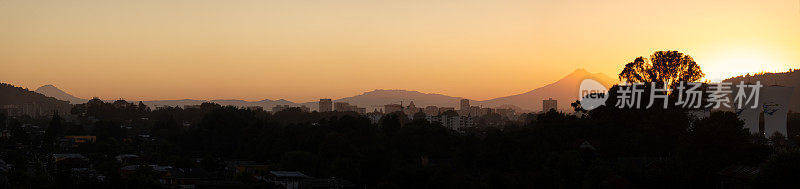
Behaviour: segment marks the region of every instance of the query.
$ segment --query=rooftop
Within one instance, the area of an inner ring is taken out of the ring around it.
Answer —
[[[295,177],[310,178],[310,177],[300,172],[296,171],[270,171],[270,174],[273,175],[277,177]]]

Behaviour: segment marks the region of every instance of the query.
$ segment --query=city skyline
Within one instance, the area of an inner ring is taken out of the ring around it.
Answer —
[[[713,1],[678,1],[670,4],[626,1],[600,2],[500,2],[489,5],[477,2],[364,2],[360,1],[330,2],[216,2],[212,1],[127,3],[90,1],[63,2],[53,1],[39,3],[7,0],[0,8],[0,23],[10,27],[0,34],[0,61],[5,69],[0,70],[0,80],[32,89],[51,83],[81,98],[100,97],[104,99],[155,100],[174,99],[241,99],[245,100],[284,99],[305,103],[321,98],[339,98],[377,89],[403,89],[450,95],[479,100],[521,93],[550,83],[578,68],[583,68],[615,78],[625,63],[659,50],[677,50],[693,57],[712,81],[747,73],[784,71],[800,66],[800,30],[800,1],[788,0],[765,2],[730,1],[723,4]],[[681,26],[665,30],[664,26]]]

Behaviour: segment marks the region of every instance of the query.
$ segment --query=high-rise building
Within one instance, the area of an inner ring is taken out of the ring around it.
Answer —
[[[453,107],[440,107],[438,112],[441,114],[442,113],[449,111],[455,111],[455,108]]]
[[[470,108],[470,103],[468,99],[461,99],[460,102],[460,110],[464,111],[468,111]]]
[[[346,102],[335,102],[334,105],[334,111],[340,112],[353,111],[350,104]]]
[[[402,111],[403,108],[402,105],[396,104],[389,104],[384,106],[384,111],[386,114],[393,113],[398,111]]]
[[[333,104],[331,99],[320,99],[319,102],[319,112],[328,112],[332,111],[333,107]]]
[[[358,113],[359,114],[363,115],[366,114],[366,108],[358,107],[354,106],[354,111]]]
[[[359,113],[360,114],[365,114],[366,112],[366,108],[360,108],[355,105],[352,105],[346,102],[335,102],[334,105],[334,111],[341,112],[346,112],[350,111]]]
[[[763,135],[766,137],[770,137],[777,132],[787,137],[787,118],[793,89],[794,88],[774,85],[760,88],[760,93],[755,101],[743,103],[741,109],[734,109],[740,120],[744,121],[744,128],[748,129],[751,133],[758,133]],[[760,128],[760,119],[763,118],[763,128]],[[751,90],[745,89],[745,94],[750,94]],[[754,108],[753,105],[755,102],[759,103]],[[704,116],[708,118],[708,113]],[[736,104],[732,104],[732,106],[737,106]]]
[[[471,117],[455,115],[446,115],[442,114],[444,115],[432,116],[426,116],[427,121],[432,123],[436,122],[441,123],[443,127],[458,131],[462,131],[460,130],[467,127],[473,127],[474,125],[473,118]]]
[[[465,116],[475,117],[480,116],[479,112],[481,108],[480,106],[471,106],[469,109],[468,113]]]
[[[557,111],[558,111],[557,106],[557,100],[555,100],[551,98],[550,98],[546,100],[543,100],[543,107],[542,111],[545,112],[547,112],[551,110],[551,109]]]
[[[762,104],[764,120],[764,133],[767,137],[771,137],[774,133],[781,133],[784,137],[787,136],[787,118],[793,89],[792,87],[776,86],[766,86],[760,90],[762,90],[759,103]]]

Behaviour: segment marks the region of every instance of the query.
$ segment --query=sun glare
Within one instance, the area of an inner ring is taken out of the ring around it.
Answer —
[[[697,60],[706,75],[704,79],[714,82],[720,81],[724,79],[741,75],[752,74],[763,72],[780,72],[787,71],[791,67],[787,67],[786,64],[782,62],[775,52],[771,54],[769,50],[761,49],[752,49],[741,48],[737,49],[732,49],[721,51],[711,56],[704,62]]]

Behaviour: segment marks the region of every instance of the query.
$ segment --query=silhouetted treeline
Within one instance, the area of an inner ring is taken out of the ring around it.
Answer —
[[[121,101],[111,103],[91,102],[75,107],[76,122],[65,123],[63,118],[55,116],[45,122],[49,127],[45,136],[56,138],[67,134],[97,136],[97,142],[80,144],[75,150],[91,159],[95,169],[109,177],[108,185],[93,185],[62,178],[17,173],[11,180],[11,185],[22,186],[62,187],[72,185],[94,187],[158,187],[155,172],[146,170],[124,177],[120,175],[121,164],[112,157],[121,154],[139,154],[146,163],[179,167],[199,167],[221,176],[227,160],[248,160],[271,165],[271,169],[297,171],[319,178],[342,178],[368,188],[626,188],[710,188],[719,186],[722,171],[731,166],[760,167],[761,171],[754,178],[744,179],[744,186],[783,186],[796,183],[798,155],[796,137],[780,141],[752,135],[744,127],[733,112],[713,112],[708,118],[692,119],[683,109],[622,109],[606,106],[587,112],[582,118],[553,111],[540,114],[524,114],[519,121],[503,120],[494,115],[478,118],[479,122],[490,123],[460,131],[451,130],[417,116],[408,116],[401,113],[387,114],[376,124],[354,112],[304,112],[297,107],[274,113],[206,103],[197,108],[162,107],[151,110],[140,105]],[[12,150],[3,156],[6,161],[20,163],[25,155]],[[255,187],[264,187],[243,175],[234,178]],[[15,137],[3,140],[3,145],[31,142]],[[3,125],[13,129],[21,125],[12,121],[2,121]],[[792,113],[790,124],[798,125],[798,114]],[[61,152],[55,146],[41,153],[49,154]],[[150,140],[141,139],[140,135],[150,135]]]

